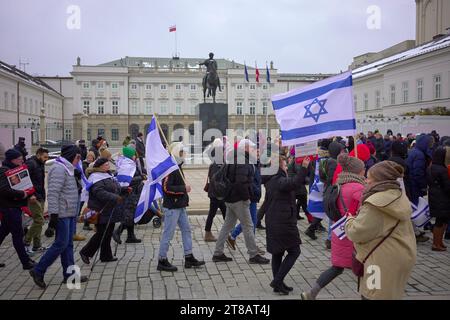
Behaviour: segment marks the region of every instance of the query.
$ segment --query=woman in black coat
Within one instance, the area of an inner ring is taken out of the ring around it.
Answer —
[[[432,251],[446,251],[446,247],[443,242],[443,237],[448,225],[450,218],[450,180],[448,174],[447,168],[445,164],[446,150],[444,147],[439,147],[433,152],[432,165],[427,169],[428,197],[430,212],[431,216],[436,218],[436,222],[433,228],[433,240]]]
[[[272,255],[272,270],[274,279],[271,284],[275,291],[286,296],[293,288],[287,286],[284,282],[285,277],[293,266],[300,253],[300,247],[301,241],[297,225],[296,202],[296,190],[304,184],[307,173],[307,168],[310,161],[308,157],[302,162],[302,167],[294,177],[288,177],[287,170],[286,159],[280,155],[278,173],[272,176],[263,176],[263,180],[266,190],[265,204],[261,209],[265,211],[266,218],[266,235],[267,249]],[[283,259],[284,252],[287,252],[287,256]]]
[[[98,221],[96,225],[96,232],[85,246],[80,250],[80,255],[84,263],[89,264],[90,262],[89,258],[93,257],[100,247],[100,261],[107,262],[117,261],[117,258],[113,257],[111,246],[111,240],[114,229],[115,223],[122,221],[122,208],[123,198],[121,195],[129,188],[122,189],[118,182],[112,176],[109,171],[109,161],[105,158],[98,158],[94,165],[93,172],[89,177],[89,181],[94,182],[89,191],[88,207],[93,210],[99,213]]]

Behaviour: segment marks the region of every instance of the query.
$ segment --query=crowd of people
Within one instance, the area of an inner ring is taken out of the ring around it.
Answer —
[[[448,223],[450,219],[450,137],[440,137],[437,133],[403,136],[389,131],[384,137],[378,132],[343,138],[339,137],[319,140],[317,157],[296,155],[294,147],[282,147],[280,139],[265,142],[267,147],[261,155],[261,141],[252,141],[247,137],[229,141],[226,137],[213,141],[209,155],[211,162],[205,189],[211,202],[203,234],[205,242],[216,242],[212,261],[217,263],[233,261],[224,251],[226,245],[232,250],[236,250],[242,232],[251,264],[272,264],[273,281],[269,284],[277,294],[287,295],[294,289],[283,281],[300,256],[302,243],[298,226],[302,210],[309,224],[304,234],[315,242],[318,232],[328,232],[324,250],[331,250],[331,267],[324,271],[310,290],[301,293],[302,299],[315,299],[322,289],[358,261],[366,268],[373,265],[380,267],[383,286],[375,289],[367,286],[367,273],[357,274],[358,288],[363,299],[399,299],[403,296],[406,285],[416,260],[416,243],[429,241],[424,231],[431,230],[433,235],[431,249],[438,252],[447,251],[443,239],[449,237]],[[70,267],[75,264],[73,241],[85,241],[85,237],[76,232],[77,222],[82,222],[84,230],[95,232],[79,253],[82,261],[87,265],[99,250],[101,262],[107,263],[117,261],[111,247],[112,241],[121,244],[121,233],[127,229],[127,244],[141,243],[135,234],[134,212],[146,178],[144,134],[139,133],[136,140],[126,137],[119,158],[114,160],[105,139],[99,136],[88,150],[84,140],[62,147],[61,154],[48,171],[46,188],[45,166],[49,151],[40,147],[29,160],[22,142],[7,151],[0,172],[0,245],[11,232],[14,247],[22,264],[40,288],[46,288],[44,277],[47,269],[61,256],[64,283],[74,271]],[[178,224],[182,237],[185,268],[202,268],[206,262],[195,259],[193,254],[191,229],[187,212],[191,187],[185,180],[183,172],[186,150],[181,142],[173,142],[167,149],[176,161],[179,169],[169,174],[162,182],[163,206],[153,202],[148,212],[152,217],[163,213],[164,223],[161,235],[157,269],[161,271],[176,272],[178,268],[169,262],[168,251]],[[335,220],[326,219],[327,225],[322,225],[323,217],[317,216],[308,205],[308,191],[319,181],[325,190],[337,185],[339,196],[335,203],[341,217],[346,217],[345,238],[338,238],[330,229]],[[27,163],[34,190],[33,194],[12,188],[5,173]],[[412,204],[417,205],[421,197],[427,197],[431,216],[436,219],[420,229],[411,222]],[[49,248],[43,247],[41,237],[45,222],[44,209],[46,201],[48,205],[48,226],[44,234],[55,239]],[[216,239],[211,230],[213,219],[220,208],[224,222]],[[266,231],[266,249],[256,246],[256,229]],[[25,231],[22,225],[22,214],[29,209],[33,220],[31,227]],[[216,192],[218,179],[227,184],[227,193],[219,197]],[[275,163],[279,167],[270,175],[263,174],[261,169]],[[31,258],[38,252],[44,253],[37,263]],[[265,257],[265,249],[271,254],[271,260]],[[89,279],[82,276],[81,283]]]

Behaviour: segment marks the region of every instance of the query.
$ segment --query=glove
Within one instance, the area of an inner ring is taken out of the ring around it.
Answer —
[[[49,228],[56,230],[56,229],[58,222],[58,215],[56,214],[52,214],[51,213],[50,218],[48,225],[48,229]]]
[[[45,232],[46,233],[44,233],[46,237],[50,238],[54,236],[55,233],[55,229],[48,227]]]

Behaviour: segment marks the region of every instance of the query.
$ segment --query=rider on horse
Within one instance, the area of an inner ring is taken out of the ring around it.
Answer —
[[[217,70],[218,68],[216,60],[214,60],[214,53],[210,52],[212,53],[209,53],[209,59],[206,59],[204,62],[200,63],[199,64],[199,65],[203,65],[207,67],[207,71],[206,74],[203,79],[203,86],[205,87],[207,84],[207,79],[208,75],[212,73],[217,75]],[[220,80],[218,76],[217,77],[218,81],[218,85],[219,91],[221,91]]]

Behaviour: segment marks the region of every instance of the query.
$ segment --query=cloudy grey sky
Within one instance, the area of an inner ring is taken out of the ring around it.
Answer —
[[[79,55],[83,64],[94,65],[127,56],[170,57],[174,51],[174,34],[168,32],[168,26],[177,24],[178,49],[181,57],[207,57],[208,52],[213,51],[217,58],[226,58],[251,65],[257,61],[260,68],[273,59],[276,68],[281,72],[316,73],[336,72],[347,69],[354,56],[371,51],[379,51],[404,40],[415,38],[415,0],[219,0],[69,0],[0,0],[0,59],[8,63],[19,65],[19,56],[31,62],[26,71],[33,74],[58,75],[68,75]],[[369,29],[366,24],[371,15],[366,11],[371,4],[380,8],[381,29]],[[77,5],[80,9],[80,29],[69,29],[66,24],[70,16],[66,9],[71,5]]]

